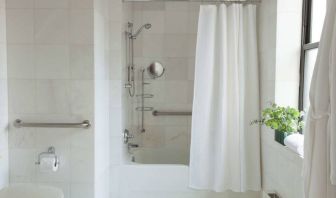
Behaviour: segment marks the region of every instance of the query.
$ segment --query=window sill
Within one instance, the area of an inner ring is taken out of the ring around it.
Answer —
[[[279,155],[280,158],[286,158],[287,161],[295,161],[295,164],[302,163],[303,161],[303,156],[301,156],[297,153],[290,149],[288,147],[281,144],[274,140],[274,131],[267,129],[266,130],[262,130],[262,140],[263,150],[267,152],[271,152],[268,154],[273,155]]]
[[[296,161],[303,162],[304,156],[302,156],[296,152],[292,150],[286,146],[283,145],[275,141],[274,141],[276,144],[277,149],[279,149],[281,155],[282,155],[286,158],[291,160],[292,161]]]
[[[288,152],[302,159],[304,159],[304,156],[299,154],[296,152],[292,150],[286,146],[282,146],[288,151],[285,152]]]

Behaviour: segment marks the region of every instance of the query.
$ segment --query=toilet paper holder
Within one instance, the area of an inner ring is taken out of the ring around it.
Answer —
[[[35,162],[36,165],[40,165],[41,163],[41,159],[42,155],[48,154],[54,156],[55,160],[55,166],[59,165],[59,161],[58,157],[55,152],[55,147],[51,146],[51,148],[50,146],[46,152],[43,152],[38,155],[38,159],[37,162]]]

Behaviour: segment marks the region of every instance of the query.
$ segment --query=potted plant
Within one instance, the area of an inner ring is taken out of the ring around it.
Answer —
[[[298,109],[290,107],[283,107],[276,105],[278,104],[272,103],[271,106],[263,110],[262,113],[261,119],[252,121],[251,125],[252,124],[255,124],[264,125],[274,130],[275,130],[275,140],[281,144],[284,145],[284,139],[289,135],[293,133],[296,133],[302,129],[304,125],[304,123],[302,120],[303,112],[300,112]]]

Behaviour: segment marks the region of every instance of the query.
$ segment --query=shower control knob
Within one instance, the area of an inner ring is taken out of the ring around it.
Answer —
[[[123,86],[126,88],[132,88],[132,84],[128,83],[127,83]]]
[[[124,143],[126,144],[130,141],[128,140],[134,138],[134,135],[130,134],[130,132],[126,129],[125,128],[123,135],[124,133]]]

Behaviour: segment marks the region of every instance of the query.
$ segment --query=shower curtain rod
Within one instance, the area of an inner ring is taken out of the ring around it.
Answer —
[[[168,0],[169,3],[169,1],[178,2],[197,2],[214,3],[240,3],[244,4],[253,3],[261,3],[261,0]],[[168,2],[165,0],[124,0],[124,2]]]

